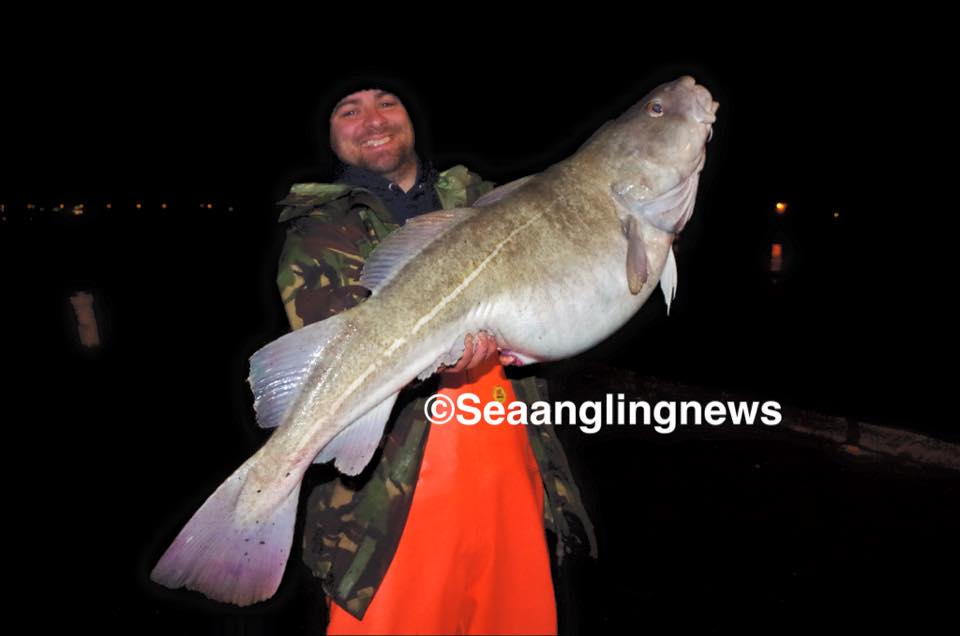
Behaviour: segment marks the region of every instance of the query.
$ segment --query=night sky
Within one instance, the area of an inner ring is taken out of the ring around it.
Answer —
[[[721,102],[694,215],[680,241],[681,285],[676,315],[666,322],[645,308],[657,327],[647,338],[633,329],[636,355],[624,356],[626,365],[713,385],[782,392],[783,397],[825,409],[923,429],[937,425],[923,419],[926,402],[915,398],[937,374],[925,364],[925,349],[937,346],[930,322],[939,321],[932,278],[940,273],[940,252],[919,247],[932,241],[929,213],[917,209],[935,205],[927,173],[937,168],[929,153],[939,122],[920,116],[918,104],[890,88],[910,71],[906,63],[866,63],[859,54],[803,59],[775,49],[765,57],[696,58],[683,62],[640,64],[628,75],[573,73],[564,78],[502,72],[476,88],[422,78],[406,78],[418,125],[418,147],[441,169],[461,162],[499,184],[538,171],[571,154],[595,128],[617,115],[659,83],[690,72]],[[223,69],[213,60],[124,76],[106,71],[64,72],[27,85],[5,104],[2,198],[7,207],[4,235],[12,242],[7,258],[31,260],[49,283],[69,271],[65,284],[100,284],[112,275],[120,287],[143,286],[137,274],[155,266],[175,288],[172,271],[195,271],[208,261],[220,288],[228,280],[268,318],[249,323],[243,332],[283,331],[271,277],[281,238],[276,202],[295,181],[328,179],[323,87],[351,75],[314,73],[305,83],[302,66],[249,72],[241,65]],[[783,244],[784,270],[775,283],[768,272],[772,242]],[[61,258],[30,258],[37,246],[56,240]],[[60,204],[86,204],[83,219],[49,211]],[[773,205],[786,201],[788,212],[777,218]],[[181,247],[172,259],[162,240]],[[119,246],[133,250],[118,264]],[[28,202],[48,209],[27,214]],[[182,311],[203,312],[184,301]],[[165,301],[175,304],[182,288]],[[181,251],[189,243],[199,252]]]
[[[195,624],[199,633],[240,633],[240,622],[254,619],[267,634],[285,606],[236,615],[204,601],[160,594],[143,578],[164,546],[208,493],[260,443],[245,382],[249,355],[287,330],[273,278],[283,234],[275,204],[295,181],[325,180],[325,87],[354,73],[378,71],[402,77],[415,102],[419,151],[441,169],[460,162],[499,184],[543,169],[569,155],[603,122],[617,116],[659,83],[690,73],[721,103],[693,218],[678,243],[679,291],[669,319],[657,293],[624,329],[581,362],[909,430],[960,442],[954,418],[944,417],[942,369],[931,363],[947,345],[940,334],[942,253],[935,249],[937,196],[928,185],[943,159],[936,82],[921,64],[860,47],[803,56],[792,41],[739,55],[662,54],[607,68],[598,54],[588,64],[559,64],[547,54],[516,63],[453,58],[416,76],[387,67],[315,64],[307,57],[258,64],[253,53],[145,62],[134,71],[79,58],[37,74],[23,68],[11,78],[3,101],[0,241],[8,303],[16,328],[39,334],[43,353],[30,361],[62,378],[50,417],[61,424],[43,500],[23,504],[42,507],[44,549],[30,582],[53,592],[63,579],[48,574],[61,548],[115,550],[97,579],[106,597],[75,597],[78,611],[113,616],[109,624]],[[937,485],[929,506],[921,502],[911,537],[942,541],[957,517],[932,514],[958,492],[945,478],[920,475]],[[67,297],[78,289],[94,292],[104,346],[95,353],[80,348]],[[790,463],[822,485],[838,478],[831,458],[817,454],[810,469],[791,449],[735,451]],[[584,626],[620,627],[622,615],[583,607],[578,618]],[[899,518],[850,513],[845,527],[900,527]],[[587,500],[610,538],[614,520],[596,495]],[[105,542],[124,506],[134,506],[117,544]],[[771,276],[768,259],[772,242],[783,244],[783,272]],[[900,483],[879,468],[854,470],[871,483]],[[709,471],[676,446],[668,447],[691,470]],[[645,457],[655,462],[659,442],[646,435]],[[789,609],[796,613],[815,598],[807,589]],[[593,454],[572,461],[588,470],[600,446],[594,441]],[[95,570],[98,557],[85,551],[77,562]],[[811,588],[831,578],[827,558]],[[95,520],[63,533],[66,520]],[[682,561],[696,575],[703,556]],[[878,541],[897,546],[894,529]],[[784,216],[773,213],[779,201],[789,204]],[[894,485],[904,502],[916,496]],[[67,214],[82,202],[83,217]],[[13,434],[27,444],[26,428]]]

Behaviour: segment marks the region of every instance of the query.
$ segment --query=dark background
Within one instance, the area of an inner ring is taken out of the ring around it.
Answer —
[[[54,68],[17,70],[3,99],[0,245],[12,348],[28,351],[10,397],[30,401],[36,415],[10,431],[10,449],[39,459],[13,504],[29,519],[26,588],[51,611],[32,615],[39,624],[88,624],[104,631],[174,633],[314,633],[323,622],[316,590],[294,556],[277,598],[244,611],[152,585],[146,575],[173,536],[210,492],[260,445],[245,381],[249,355],[287,330],[274,279],[282,235],[275,204],[295,181],[324,179],[324,88],[357,72],[399,73],[417,98],[418,146],[441,170],[459,161],[499,184],[542,169],[574,152],[588,135],[660,83],[689,72],[721,103],[694,214],[678,245],[680,288],[669,319],[658,293],[616,337],[567,366],[565,386],[575,386],[578,370],[604,364],[612,387],[620,370],[896,427],[955,442],[960,440],[943,381],[951,358],[943,333],[944,213],[935,172],[944,165],[951,108],[939,77],[918,61],[864,46],[799,54],[794,43],[772,43],[744,54],[639,56],[625,68],[607,68],[602,56],[554,65],[549,56],[489,64],[449,58],[404,74],[405,65],[331,67],[300,58],[264,66],[239,51],[186,60],[159,59],[129,68],[65,56]],[[577,561],[561,576],[562,624],[568,632],[659,625],[678,628],[739,627],[779,631],[830,620],[859,626],[901,616],[917,624],[940,614],[956,590],[957,474],[890,461],[860,461],[787,437],[679,432],[669,437],[639,430],[561,433],[600,536],[600,562]],[[81,349],[68,297],[78,289],[94,293],[103,346],[95,352]],[[768,258],[773,241],[784,244],[784,271],[771,276]],[[785,216],[773,214],[778,200],[789,204]],[[82,202],[83,216],[67,214]]]

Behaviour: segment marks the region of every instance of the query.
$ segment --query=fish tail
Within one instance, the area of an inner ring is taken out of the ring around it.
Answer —
[[[230,476],[205,502],[184,527],[151,572],[150,580],[172,589],[184,586],[217,601],[246,606],[272,597],[278,589],[291,548],[300,487],[299,480],[283,499],[270,508],[269,514],[239,514],[247,509],[244,500],[249,494],[243,490],[251,467],[257,458],[256,454]]]

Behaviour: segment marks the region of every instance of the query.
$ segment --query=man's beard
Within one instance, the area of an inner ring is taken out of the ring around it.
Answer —
[[[371,158],[361,155],[361,160],[360,167],[380,175],[392,174],[406,165],[410,162],[415,162],[414,154],[411,148],[403,148],[394,153],[386,154]]]

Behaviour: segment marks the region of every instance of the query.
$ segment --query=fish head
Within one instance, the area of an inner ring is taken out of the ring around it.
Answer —
[[[615,122],[622,126],[624,150],[630,160],[667,172],[671,170],[679,175],[686,176],[693,172],[705,151],[705,146],[710,137],[719,104],[713,100],[709,90],[696,83],[692,76],[684,76],[676,80],[659,86],[632,107]],[[677,183],[666,183],[671,187]]]
[[[608,176],[612,193],[631,213],[644,218],[662,230],[678,233],[690,216],[699,173],[704,165],[706,146],[712,135],[712,128],[719,105],[705,87],[697,84],[693,77],[685,76],[659,86],[599,132],[596,140],[592,140],[607,157]]]

